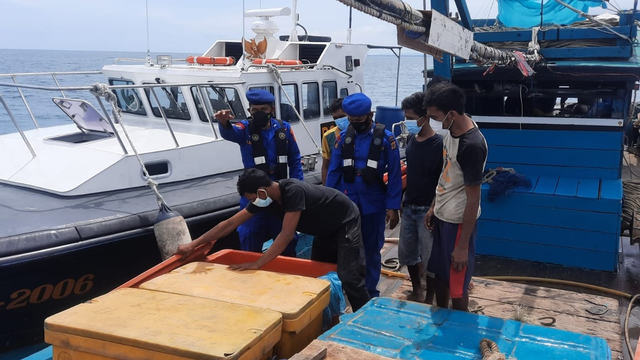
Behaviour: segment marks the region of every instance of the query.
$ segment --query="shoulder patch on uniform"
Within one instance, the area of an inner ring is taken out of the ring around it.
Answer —
[[[397,147],[396,141],[394,140],[390,140],[390,146],[391,150],[395,150]]]
[[[243,123],[239,122],[233,125],[234,126],[239,129],[242,130],[246,129],[245,128],[245,125]]]
[[[293,140],[295,142],[297,141],[293,132],[292,128],[290,126],[289,130]]]

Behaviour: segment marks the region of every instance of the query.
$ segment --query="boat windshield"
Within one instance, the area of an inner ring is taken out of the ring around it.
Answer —
[[[236,120],[247,119],[246,111],[244,109],[237,90],[235,88],[229,87],[207,86],[209,87],[202,87],[212,106],[208,109],[213,111],[212,115],[216,112],[222,110],[231,109]],[[193,86],[191,89],[192,95],[195,102],[200,120],[204,122],[208,122],[205,111],[200,104],[201,95],[198,90],[199,87]],[[217,121],[214,117],[213,122]]]

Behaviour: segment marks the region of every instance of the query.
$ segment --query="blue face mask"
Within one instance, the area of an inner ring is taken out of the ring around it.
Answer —
[[[335,120],[334,121],[339,129],[342,130],[346,129],[349,125],[350,124],[348,119],[347,117],[343,117]]]
[[[417,120],[405,120],[404,122],[408,132],[411,134],[415,135],[419,133],[421,131],[422,127],[417,125],[418,121],[423,118],[422,117]]]
[[[268,195],[266,191],[267,190],[259,189],[258,192],[263,191],[267,199],[261,199],[260,197],[256,197],[256,198],[253,202],[254,205],[261,208],[268,207],[272,202],[272,200]]]

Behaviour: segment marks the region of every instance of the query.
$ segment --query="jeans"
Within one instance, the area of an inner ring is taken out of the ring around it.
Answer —
[[[411,266],[416,265],[422,262],[425,270],[427,269],[428,262],[431,255],[433,244],[433,236],[430,230],[426,227],[425,222],[426,215],[430,206],[419,206],[408,204],[403,207],[398,253],[398,257],[401,265]]]

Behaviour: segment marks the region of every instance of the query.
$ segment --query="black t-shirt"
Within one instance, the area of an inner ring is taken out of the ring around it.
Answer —
[[[268,211],[282,218],[285,212],[291,212],[302,211],[296,230],[313,236],[329,234],[338,230],[346,223],[356,218],[359,214],[358,208],[346,195],[335,189],[319,185],[309,184],[296,179],[286,179],[278,181],[282,198],[282,204],[273,203],[265,208],[260,208],[251,203],[246,208],[249,213],[255,214],[261,211]]]
[[[484,168],[487,157],[487,145],[483,136],[477,127],[475,127],[459,137],[458,153],[456,158],[462,170],[465,185],[477,185],[483,183],[483,176]]]
[[[436,134],[425,140],[421,141],[417,141],[414,135],[410,136],[406,149],[407,173],[407,184],[405,193],[404,204],[423,206],[430,206],[435,196],[435,192],[443,165],[443,144],[441,135]]]

